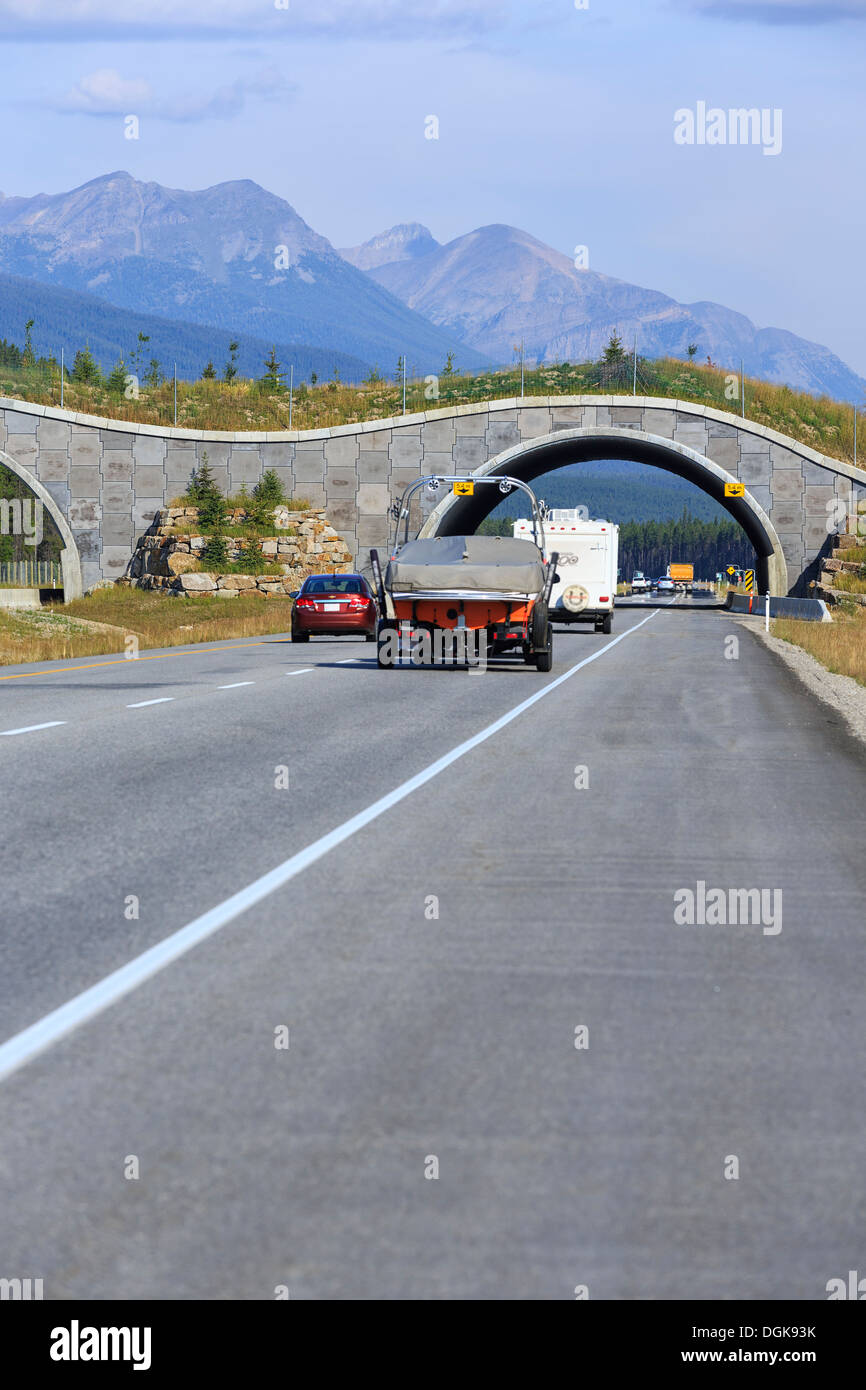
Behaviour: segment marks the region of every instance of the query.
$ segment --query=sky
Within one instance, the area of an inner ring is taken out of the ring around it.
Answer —
[[[198,188],[246,177],[287,199],[303,218],[337,247],[355,245],[398,222],[421,221],[443,242],[487,223],[509,223],[568,254],[586,245],[591,268],[689,302],[710,300],[825,345],[866,375],[863,273],[866,215],[863,149],[866,138],[866,0],[377,0],[28,0],[0,0],[5,135],[0,184],[6,196],[62,191],[117,169],[175,188]],[[738,107],[766,112],[766,138],[758,143],[717,142]],[[700,105],[725,117],[700,143]]]

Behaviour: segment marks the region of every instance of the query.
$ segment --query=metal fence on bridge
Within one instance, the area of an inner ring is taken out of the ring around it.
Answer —
[[[63,589],[60,563],[49,561],[24,560],[0,563],[0,585],[22,588],[40,588]]]

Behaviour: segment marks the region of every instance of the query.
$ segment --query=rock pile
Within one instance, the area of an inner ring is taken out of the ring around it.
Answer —
[[[836,576],[842,574],[849,574],[862,578],[866,577],[866,566],[860,561],[850,561],[845,558],[846,554],[856,547],[866,546],[866,500],[861,500],[857,505],[857,511],[848,513],[846,530],[837,534],[833,539],[830,557],[822,557],[819,581],[813,587],[813,595],[831,604],[844,600],[849,600],[866,607],[866,594],[853,592],[838,586]]]
[[[148,531],[140,538],[123,578],[118,583],[176,594],[216,593],[225,597],[235,597],[240,592],[257,592],[264,595],[283,594],[299,588],[308,573],[344,573],[352,570],[352,557],[345,543],[331,527],[323,510],[294,511],[283,505],[274,509],[274,535],[250,538],[225,535],[224,539],[229,563],[239,562],[249,550],[258,551],[271,566],[278,565],[280,573],[254,574],[204,572],[199,567],[209,536],[200,530],[197,507],[180,507],[160,509]],[[251,519],[243,509],[230,510],[226,523],[229,528],[241,526]]]

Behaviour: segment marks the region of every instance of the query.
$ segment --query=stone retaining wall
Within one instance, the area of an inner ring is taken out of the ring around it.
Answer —
[[[152,525],[140,539],[121,582],[145,589],[163,590],[173,594],[217,593],[221,597],[234,597],[240,592],[281,595],[297,589],[309,573],[342,573],[352,571],[352,558],[346,545],[330,525],[323,510],[292,511],[286,507],[275,508],[275,535],[252,538],[225,536],[228,559],[234,563],[253,547],[268,561],[280,566],[281,574],[220,574],[200,571],[201,557],[209,536],[200,529],[198,509],[194,507],[160,508]],[[227,525],[239,525],[250,519],[242,509],[230,511]]]

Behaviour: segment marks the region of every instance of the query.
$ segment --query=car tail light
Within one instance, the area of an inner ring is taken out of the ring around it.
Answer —
[[[309,608],[314,607],[315,600],[305,597],[300,597],[295,600],[295,606],[301,608]]]
[[[610,602],[609,601],[609,596],[600,596],[599,601],[599,602],[604,603]]]

